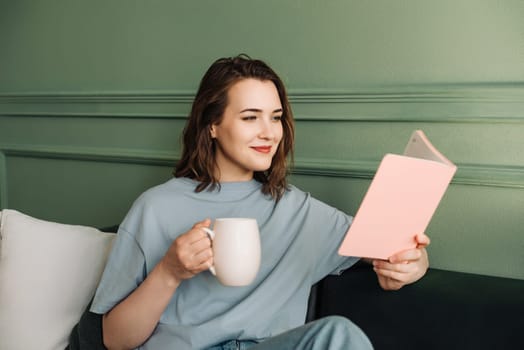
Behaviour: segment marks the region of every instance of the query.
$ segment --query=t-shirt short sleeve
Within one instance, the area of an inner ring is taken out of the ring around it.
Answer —
[[[145,277],[145,261],[144,256],[135,239],[127,232],[124,229],[120,228],[114,243],[110,256],[94,298],[90,311],[96,313],[103,314],[107,312],[119,302],[130,294],[142,282]]]
[[[317,256],[316,255],[317,263],[313,282],[317,282],[328,274],[339,274],[346,269],[350,267],[360,259],[357,257],[348,257],[339,255],[338,250],[352,221],[352,217],[335,208],[313,198],[311,200],[311,211],[316,218],[316,222],[319,226],[316,235],[315,240]]]

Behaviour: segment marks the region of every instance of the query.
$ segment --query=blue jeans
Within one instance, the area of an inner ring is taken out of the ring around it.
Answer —
[[[258,343],[254,341],[238,340],[233,340],[225,342],[209,348],[209,350],[243,350],[247,349],[254,350],[341,350],[345,349],[350,350],[366,350],[373,349],[372,344],[360,328],[344,317],[336,316],[330,316],[309,323],[302,326],[272,337]]]

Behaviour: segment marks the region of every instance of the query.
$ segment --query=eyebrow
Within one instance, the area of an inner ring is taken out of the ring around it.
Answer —
[[[263,111],[261,109],[253,108],[246,108],[248,109],[241,110],[240,113],[249,112],[255,112],[259,113]],[[280,108],[273,110],[272,114],[273,113],[278,113],[283,111],[283,109],[281,108]]]

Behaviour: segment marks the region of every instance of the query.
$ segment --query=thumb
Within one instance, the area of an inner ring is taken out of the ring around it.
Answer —
[[[194,224],[193,228],[209,227],[211,223],[211,220],[208,218],[205,219]]]
[[[430,238],[424,233],[420,233],[422,234],[417,234],[415,237],[416,243],[417,241],[417,248],[421,248],[426,247],[430,244]]]

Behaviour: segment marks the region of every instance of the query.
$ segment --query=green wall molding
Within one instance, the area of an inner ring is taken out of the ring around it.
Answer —
[[[348,89],[288,89],[289,99],[295,103],[376,103],[395,102],[400,103],[439,102],[443,103],[458,102],[495,102],[520,103],[524,102],[524,82],[495,83],[485,82],[477,83],[457,83],[449,84],[437,83],[367,87]],[[160,91],[148,90],[146,91],[88,91],[76,92],[72,91],[26,92],[20,92],[0,93],[0,103],[20,103],[24,104],[44,102],[53,103],[100,103],[104,102],[115,103],[180,103],[191,104],[193,100],[195,91],[186,90]]]
[[[509,84],[453,84],[447,85],[431,84],[420,86],[399,86],[395,87],[340,91],[326,90],[291,90],[289,95],[297,121],[416,122],[447,123],[524,123],[524,83]],[[186,91],[156,92],[152,91],[136,92],[107,92],[80,92],[10,93],[0,94],[0,116],[27,117],[110,118],[146,118],[185,119],[190,109],[194,92]]]
[[[158,151],[114,149],[104,148],[76,147],[33,145],[1,145],[0,150],[5,157],[21,157],[51,159],[90,161],[100,162],[119,163],[173,167],[180,156],[176,152]],[[502,166],[479,164],[457,164],[458,170],[452,182],[453,184],[511,188],[524,188],[524,166]],[[332,159],[315,159],[302,157],[296,158],[292,170],[292,174],[313,176],[372,179],[378,166],[378,161],[344,161]]]
[[[469,115],[426,116],[422,113],[416,116],[407,115],[401,116],[375,115],[355,115],[351,114],[343,115],[337,115],[315,116],[295,114],[294,119],[298,122],[302,121],[315,122],[345,121],[350,122],[392,122],[405,123],[410,122],[415,123],[419,122],[436,123],[487,123],[491,124],[506,123],[524,123],[524,112],[522,115],[502,116],[491,115],[487,116]],[[31,117],[54,118],[85,118],[146,119],[164,119],[183,120],[187,119],[187,114],[175,114],[165,113],[161,114],[155,113],[124,113],[120,112],[110,113],[100,113],[56,112],[52,113],[42,112],[17,112],[5,113],[0,112],[0,117]]]
[[[0,151],[7,157],[21,157],[51,159],[72,160],[135,164],[159,166],[173,166],[180,155],[171,152],[138,150],[114,149],[103,148],[81,147],[48,146],[42,145],[33,145],[29,146],[25,145],[0,146]]]
[[[94,113],[72,112],[20,112],[4,113],[0,112],[0,116],[9,117],[25,117],[58,118],[112,118],[119,119],[117,118],[128,119],[164,119],[185,120],[188,116],[185,114],[162,113],[158,114],[150,113],[127,113],[123,112],[107,113]]]
[[[455,184],[482,186],[516,188],[524,188],[524,166],[497,166],[481,164],[457,164],[458,170],[452,181]],[[296,159],[292,174],[334,177],[353,178],[372,179],[378,167],[378,161],[349,161],[302,159]]]
[[[460,84],[411,86],[407,87],[383,87],[341,90],[291,89],[288,92],[290,100],[295,103],[383,103],[387,102],[406,103],[433,102],[449,103],[454,102],[493,102],[522,103],[524,98],[524,82],[512,84],[495,84],[491,85],[483,83],[469,86]],[[194,97],[194,91],[168,91],[156,92],[152,91],[114,92],[87,92],[56,92],[34,93],[27,92],[13,93],[0,93],[0,103],[13,103],[28,104],[45,102],[50,103],[177,103],[191,104]]]
[[[319,91],[302,89],[295,89],[290,92],[290,97],[293,102],[302,103],[410,103],[430,102],[451,103],[478,102],[495,102],[522,103],[524,98],[524,82],[515,82],[517,83],[499,84],[493,83],[459,84],[429,84],[398,86],[362,88],[357,90],[323,90]]]
[[[156,92],[152,91],[136,92],[90,92],[57,92],[35,93],[4,93],[0,94],[0,102],[9,103],[27,104],[44,103],[139,103],[192,103],[195,94],[188,92]]]

